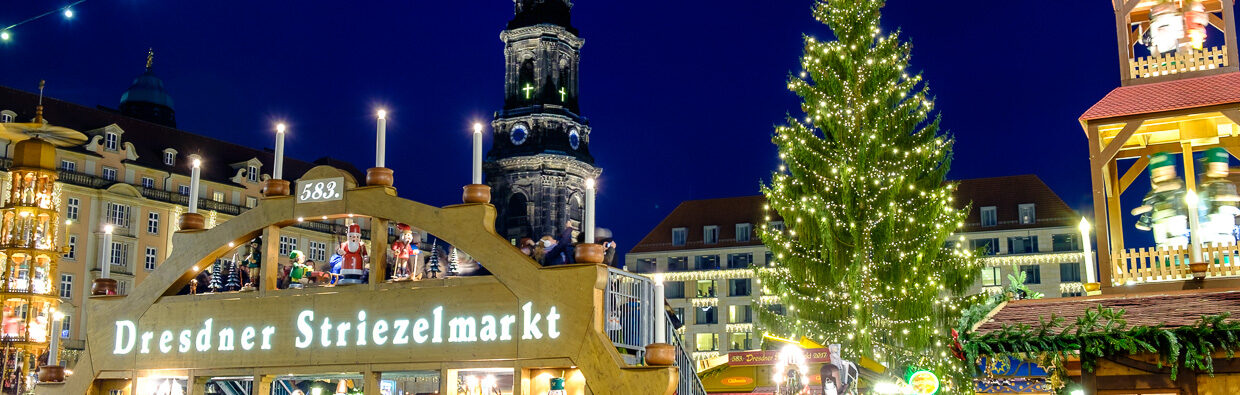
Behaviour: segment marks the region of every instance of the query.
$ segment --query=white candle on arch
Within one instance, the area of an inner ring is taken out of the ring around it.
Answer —
[[[64,314],[56,309],[52,309],[52,325],[50,329],[50,336],[48,352],[48,360],[47,365],[52,366],[59,365],[59,340],[61,336],[61,326],[64,318]]]
[[[584,239],[584,243],[595,243],[595,198],[596,192],[595,185],[596,181],[592,178],[586,180],[585,206],[584,225],[583,223]]]
[[[200,175],[201,159],[195,158],[192,163],[191,176],[191,181],[190,185],[188,211],[190,213],[196,213],[198,206],[198,199],[200,179]]]
[[[284,136],[286,128],[285,124],[281,123],[276,125],[277,131],[275,153],[275,161],[272,175],[273,179],[282,179],[283,160],[284,152]]]
[[[664,302],[665,298],[664,291],[664,277],[662,273],[656,273],[654,276],[654,304],[653,309],[655,324],[655,329],[653,343],[664,343],[666,338],[666,318],[664,315]]]
[[[482,184],[482,133],[483,125],[480,123],[474,123],[473,145],[472,184]]]
[[[380,168],[385,168],[385,146],[386,124],[386,111],[381,109],[377,114],[378,116],[376,138],[376,157],[375,161],[376,163],[375,167]]]
[[[108,224],[104,226],[104,233],[102,243],[101,266],[101,278],[110,278],[110,258],[112,251],[112,242],[113,224]]]

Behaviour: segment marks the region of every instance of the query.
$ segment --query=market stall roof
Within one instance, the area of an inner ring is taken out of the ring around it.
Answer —
[[[1012,301],[1003,306],[975,330],[976,334],[985,334],[1005,326],[1024,324],[1034,326],[1053,315],[1072,321],[1083,315],[1086,310],[1100,305],[1108,308],[1126,310],[1124,317],[1130,327],[1162,325],[1169,328],[1194,325],[1204,316],[1235,312],[1240,311],[1240,288],[1209,292],[1192,290],[1152,293],[1029,300]]]
[[[1240,74],[1235,72],[1147,84],[1120,87],[1113,90],[1079,117],[1081,122],[1110,118],[1227,104],[1240,103]]]

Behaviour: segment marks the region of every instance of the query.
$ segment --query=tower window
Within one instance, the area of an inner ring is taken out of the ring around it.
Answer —
[[[112,132],[106,132],[105,135],[105,149],[112,151],[116,151],[118,148],[118,143],[119,137],[116,133]]]

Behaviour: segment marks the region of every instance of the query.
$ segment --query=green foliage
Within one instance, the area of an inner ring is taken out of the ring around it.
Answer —
[[[940,130],[938,118],[930,116],[932,101],[920,75],[907,72],[911,48],[897,33],[883,34],[878,27],[882,0],[832,0],[817,2],[813,15],[833,32],[836,40],[823,42],[807,36],[801,64],[804,72],[790,76],[788,87],[802,99],[803,116],[789,116],[786,125],[777,127],[773,139],[784,165],[762,189],[771,209],[783,219],[784,229],[764,225],[759,233],[781,270],[756,271],[765,295],[777,295],[788,314],[782,315],[759,310],[760,322],[779,334],[806,336],[825,343],[841,343],[846,358],[865,357],[884,362],[896,373],[911,367],[928,368],[949,379],[968,370],[948,354],[949,331],[960,312],[959,297],[971,284],[979,266],[969,251],[945,246],[946,239],[962,224],[967,212],[953,205],[953,185],[943,183],[951,161],[953,139]]]
[[[968,307],[964,309],[956,326],[958,333],[963,334],[970,332],[974,325],[983,321],[988,315],[1002,304],[1021,296],[1019,299],[1042,299],[1044,295],[1029,288],[1025,283],[1027,274],[1021,270],[1014,275],[1008,275],[1008,284],[1002,292],[990,295],[979,294],[970,299],[966,299],[965,303]]]
[[[1135,354],[1155,354],[1159,356],[1158,366],[1169,367],[1173,381],[1181,367],[1213,374],[1213,352],[1224,351],[1227,358],[1231,358],[1240,346],[1240,321],[1229,320],[1230,314],[1204,316],[1194,325],[1170,328],[1164,325],[1144,326],[1129,326],[1124,318],[1125,309],[1114,310],[1100,305],[1086,310],[1082,316],[1071,322],[1054,315],[1034,325],[1021,324],[1008,326],[981,335],[969,334],[962,338],[967,359],[975,362],[981,357],[996,359],[1012,357],[1037,360],[1040,365],[1052,369],[1054,376],[1052,382],[1064,383],[1066,377],[1064,363],[1072,357],[1079,357],[1083,369],[1094,370],[1097,360],[1108,357]]]

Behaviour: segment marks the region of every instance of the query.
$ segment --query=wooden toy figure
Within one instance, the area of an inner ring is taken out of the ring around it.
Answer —
[[[257,289],[262,258],[261,245],[262,241],[261,237],[257,237],[249,243],[247,256],[245,258],[244,267],[245,267],[249,277],[249,285]]]
[[[363,283],[365,272],[365,266],[368,259],[368,254],[365,246],[361,239],[361,230],[359,225],[355,224],[348,225],[347,240],[341,244],[340,249],[342,252],[341,277],[339,284],[347,285],[352,284],[359,284]]]
[[[1238,205],[1240,198],[1237,194],[1236,185],[1226,178],[1230,172],[1229,161],[1230,155],[1225,149],[1216,147],[1205,151],[1205,170],[1200,188],[1203,213],[1205,217],[1201,223],[1201,241],[1208,243],[1234,244],[1236,239],[1232,232],[1236,227],[1235,219],[1240,213]]]
[[[411,279],[417,280],[421,279],[422,275],[420,268],[419,250],[417,244],[415,236],[410,226],[402,223],[396,226],[401,232],[398,240],[393,243],[391,247],[395,260],[394,265],[395,274],[394,276],[397,281]]]
[[[298,250],[292,250],[289,255],[289,259],[292,261],[292,265],[289,275],[289,289],[299,289],[303,288],[305,284],[309,282],[308,273],[314,269],[305,264],[305,254]]]
[[[1170,154],[1158,153],[1150,156],[1149,168],[1152,187],[1143,200],[1143,205],[1131,210],[1132,215],[1140,215],[1137,226],[1141,230],[1152,230],[1157,247],[1174,247],[1188,245],[1188,214],[1183,181],[1178,177],[1175,168],[1175,160]]]

